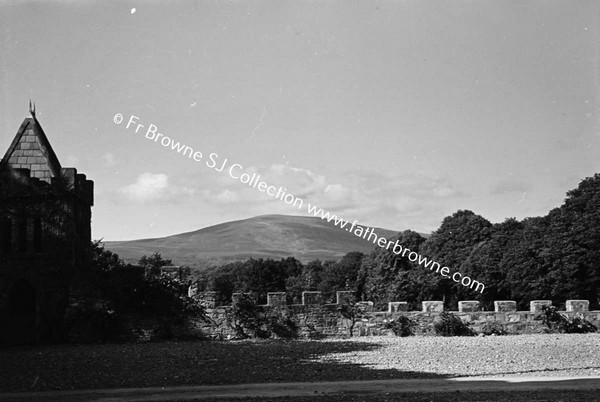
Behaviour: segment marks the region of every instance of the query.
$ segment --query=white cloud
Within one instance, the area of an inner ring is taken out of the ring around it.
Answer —
[[[306,215],[306,205],[310,203],[348,220],[356,219],[363,223],[392,228],[413,228],[421,230],[437,228],[443,217],[449,213],[450,209],[464,201],[466,195],[459,189],[451,178],[435,176],[426,174],[406,175],[359,171],[350,173],[338,179],[333,180],[308,169],[279,164],[269,166],[255,167],[245,167],[244,172],[251,175],[255,173],[260,175],[260,180],[276,187],[280,187],[304,201],[304,208],[300,209],[293,207],[254,188],[233,179],[224,171],[216,175],[204,175],[201,180],[190,180],[196,183],[202,183],[202,188],[197,189],[196,205],[208,205],[212,208],[218,208],[225,216],[232,215],[239,216],[242,210],[244,216],[276,213]]]
[[[170,199],[180,196],[190,195],[195,192],[187,187],[182,187],[174,186],[169,183],[169,179],[167,175],[162,173],[153,173],[145,172],[138,176],[135,182],[129,185],[123,187],[118,190],[120,194],[133,201],[142,202]]]
[[[237,202],[239,200],[239,196],[238,193],[227,189],[222,191],[216,195],[216,199],[220,202],[231,203]]]
[[[396,229],[411,229],[426,231],[437,229],[444,217],[459,209],[469,208],[469,198],[456,184],[453,178],[424,174],[396,174],[389,172],[373,172],[357,171],[333,178],[307,169],[278,164],[267,166],[245,167],[244,173],[260,175],[260,180],[272,186],[285,188],[286,192],[302,199],[304,203],[302,210],[230,177],[226,168],[221,172],[209,171],[191,172],[183,176],[171,177],[161,173],[143,173],[132,183],[119,190],[120,199],[129,202],[144,203],[164,206],[178,204],[178,210],[189,211],[190,216],[202,211],[219,216],[222,221],[266,214],[307,215],[307,203],[314,205],[347,220],[357,220],[364,224]],[[241,175],[242,171],[236,171],[236,175]]]
[[[324,194],[329,200],[339,202],[344,202],[351,198],[353,194],[351,189],[344,186],[340,184],[328,184],[324,190]]]
[[[275,164],[267,168],[260,169],[265,178],[286,188],[288,192],[292,193],[299,197],[305,197],[320,193],[324,191],[328,184],[326,179],[323,175],[316,174],[307,169],[292,167],[287,165]]]

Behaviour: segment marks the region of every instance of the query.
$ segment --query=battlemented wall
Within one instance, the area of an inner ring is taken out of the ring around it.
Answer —
[[[337,292],[337,302],[333,304],[323,304],[321,292],[303,292],[302,304],[286,304],[287,296],[285,292],[276,292],[267,294],[267,304],[261,306],[265,311],[276,310],[294,320],[298,326],[300,337],[349,336],[350,320],[342,317],[339,310],[342,304],[352,300],[352,292]],[[458,303],[458,310],[453,312],[476,331],[481,333],[485,324],[494,322],[507,332],[515,334],[544,333],[546,328],[539,317],[544,305],[551,305],[552,301],[544,300],[530,301],[530,311],[516,311],[516,301],[495,301],[495,311],[480,311],[478,301],[462,301]],[[442,301],[422,301],[422,311],[407,311],[408,302],[389,302],[387,311],[373,311],[373,302],[357,302],[363,313],[354,324],[353,336],[367,336],[392,335],[391,330],[385,328],[386,323],[403,315],[417,321],[416,335],[434,335],[434,323],[444,309]],[[212,323],[197,323],[194,329],[211,338],[226,339],[233,337],[235,333],[227,320],[227,312],[231,310],[232,306],[215,306],[216,292],[201,292],[194,296],[207,310]],[[560,312],[571,318],[577,314],[600,328],[600,311],[589,311],[589,302],[585,300],[568,300],[564,311]],[[240,294],[234,294],[232,298],[234,303]]]

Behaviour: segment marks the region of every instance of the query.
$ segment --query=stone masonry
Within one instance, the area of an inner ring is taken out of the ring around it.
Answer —
[[[349,332],[349,321],[341,316],[339,312],[340,304],[347,303],[345,293],[338,292],[338,300],[343,303],[325,304],[319,292],[303,292],[303,304],[291,305],[285,304],[286,296],[285,292],[274,292],[267,295],[268,304],[261,307],[267,310],[276,309],[285,313],[288,317],[292,317],[299,327],[301,336],[347,336]],[[529,311],[516,311],[516,301],[495,301],[495,311],[479,311],[479,301],[459,301],[458,310],[453,312],[476,331],[480,333],[486,324],[495,323],[510,333],[543,333],[545,328],[540,318],[540,305],[548,305],[548,301],[532,303]],[[421,311],[406,311],[408,302],[389,302],[388,311],[371,311],[372,302],[356,302],[362,312],[355,325],[353,332],[355,336],[371,336],[391,334],[391,330],[385,328],[386,323],[404,314],[418,323],[416,335],[430,335],[434,333],[433,324],[444,308],[442,301],[423,301]],[[209,337],[226,338],[232,337],[233,333],[226,323],[226,314],[230,306],[218,306],[207,311],[212,323],[199,323],[196,330]],[[561,313],[572,318],[576,313],[600,328],[600,311],[588,311],[588,304],[586,300],[566,301],[567,311]],[[206,292],[208,298],[214,301],[214,292]],[[203,292],[201,292],[196,296],[202,299]]]

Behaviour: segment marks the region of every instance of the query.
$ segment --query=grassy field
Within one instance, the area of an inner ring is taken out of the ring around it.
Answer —
[[[56,345],[0,349],[0,391],[27,391],[218,384],[232,384],[274,382],[362,380],[404,378],[445,378],[457,376],[506,375],[600,375],[600,334],[564,335],[530,335],[495,337],[448,338],[434,337],[412,337],[408,338],[378,337],[308,341],[169,342],[136,344]]]

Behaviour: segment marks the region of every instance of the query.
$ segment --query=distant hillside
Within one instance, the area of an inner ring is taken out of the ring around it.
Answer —
[[[126,241],[104,242],[106,248],[116,253],[127,262],[136,263],[141,256],[158,252],[165,258],[171,258],[174,264],[201,267],[251,258],[272,258],[277,259],[292,256],[304,262],[316,259],[338,259],[348,252],[355,251],[367,252],[375,248],[374,244],[319,218],[281,215],[264,215],[247,219],[228,222],[186,233],[161,238]],[[396,235],[397,231],[375,228],[376,235],[390,238]]]

